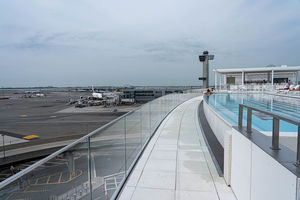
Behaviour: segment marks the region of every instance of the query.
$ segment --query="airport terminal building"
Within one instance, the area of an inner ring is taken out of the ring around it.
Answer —
[[[173,88],[175,89],[154,89],[148,88],[146,89],[125,89],[123,90],[123,94],[121,95],[121,99],[134,99],[136,103],[137,102],[146,102],[154,100],[154,99],[168,94],[175,93],[183,93],[183,89]]]
[[[272,84],[270,85],[282,84],[290,82],[292,84],[298,84],[298,71],[300,71],[300,66],[288,66],[284,65],[282,66],[276,66],[256,68],[247,68],[225,69],[213,69],[215,76],[215,86],[222,85],[234,85],[255,84]]]

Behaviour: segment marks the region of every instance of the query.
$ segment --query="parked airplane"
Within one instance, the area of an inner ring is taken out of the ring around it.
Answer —
[[[103,98],[102,93],[99,93],[95,92],[93,86],[92,87],[92,96],[95,98],[102,99]]]
[[[37,90],[31,90],[29,91],[25,91],[24,93],[24,97],[32,98],[33,97],[45,97],[46,95]]]

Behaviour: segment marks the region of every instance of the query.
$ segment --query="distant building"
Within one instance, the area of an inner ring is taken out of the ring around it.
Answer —
[[[298,71],[300,71],[300,66],[288,66],[284,65],[282,66],[277,66],[257,68],[250,68],[228,69],[214,69],[215,75],[215,88],[219,85],[233,85],[256,84],[268,84],[272,85],[277,84],[287,83],[289,82],[293,84],[298,84]]]
[[[121,95],[120,96],[121,99],[134,99],[136,103],[137,102],[147,102],[159,97],[172,93],[183,93],[183,90],[175,89],[152,89],[146,88],[148,89],[125,89],[123,90],[123,94]]]

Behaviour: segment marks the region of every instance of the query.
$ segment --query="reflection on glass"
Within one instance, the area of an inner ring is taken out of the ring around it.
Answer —
[[[34,200],[47,199],[67,199],[73,197],[80,198],[89,194],[90,190],[88,176],[88,167],[87,163],[88,159],[88,148],[87,141],[83,139],[83,141],[66,151],[36,168],[7,186],[1,189],[0,194],[0,199],[30,199]]]
[[[0,199],[49,199],[53,200],[66,199],[110,199],[121,185],[127,175],[134,165],[142,150],[167,114],[179,104],[198,95],[199,94],[170,94],[154,100],[119,118],[104,128],[100,128],[84,138],[78,140],[76,145],[69,148],[50,160],[44,162],[34,169],[21,176],[15,181],[0,189]]]

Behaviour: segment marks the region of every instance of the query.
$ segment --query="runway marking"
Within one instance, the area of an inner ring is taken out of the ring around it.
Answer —
[[[59,185],[61,183],[62,173],[61,171],[60,174],[58,181]]]
[[[48,184],[50,180],[50,177],[52,176],[49,176],[46,182],[46,184]]]
[[[18,115],[21,117],[27,117],[29,115]]]
[[[29,193],[45,192],[50,191],[48,190],[31,190],[29,191],[25,191],[13,192],[5,199],[7,200],[12,196],[16,194]],[[15,200],[17,200],[16,198]],[[22,200],[21,198],[20,200]]]
[[[29,140],[39,138],[39,136],[37,135],[26,135],[28,136],[24,136],[23,139],[25,139]]]
[[[13,195],[17,193],[18,192],[13,192],[9,194],[5,200],[7,200]]]
[[[82,175],[83,173],[83,171],[82,170],[79,170],[75,171],[71,173],[70,172],[69,179],[65,181],[61,181],[61,180],[63,173],[64,172],[60,172],[59,175],[59,177],[57,182],[50,182],[51,177],[54,177],[56,174],[51,175],[47,176],[38,178],[36,179],[34,184],[31,184],[31,186],[36,186],[47,185],[64,184],[68,183],[73,180]],[[43,178],[46,178],[47,177],[47,181],[43,183],[38,183],[39,180]]]
[[[16,194],[26,193],[37,192],[45,192],[50,190],[32,190],[28,191],[26,190],[30,187],[28,185],[27,188],[25,190],[21,191],[13,192],[9,194],[6,198],[6,200],[7,200],[11,197]]]
[[[55,117],[57,116],[54,115],[50,116],[50,118],[57,118]]]

